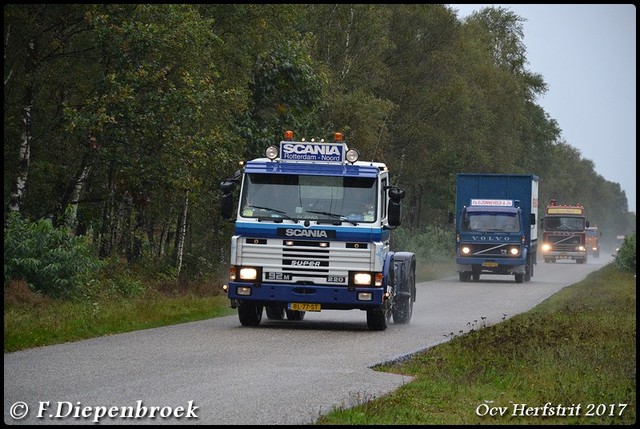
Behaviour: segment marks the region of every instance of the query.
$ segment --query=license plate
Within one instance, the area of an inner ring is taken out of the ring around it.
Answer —
[[[321,305],[319,304],[307,303],[291,303],[287,306],[290,310],[305,311],[313,311],[317,312],[321,311]]]
[[[486,261],[481,265],[484,267],[498,267],[498,263],[496,262],[490,261]]]

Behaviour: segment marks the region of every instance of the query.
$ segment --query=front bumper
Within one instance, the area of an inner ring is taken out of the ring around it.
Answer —
[[[294,284],[262,283],[258,284],[249,282],[229,282],[228,296],[231,300],[250,301],[265,305],[276,304],[300,303],[319,304],[322,309],[369,309],[382,305],[385,293],[384,288],[367,288],[361,287],[353,288],[317,285],[312,284],[308,285]],[[244,290],[245,294],[238,294],[238,288]]]
[[[582,259],[587,257],[587,252],[569,251],[549,251],[541,254],[544,258],[567,259]]]
[[[464,272],[479,271],[487,273],[506,274],[524,274],[526,271],[526,262],[525,258],[487,258],[465,257],[456,257],[456,268],[457,272]]]

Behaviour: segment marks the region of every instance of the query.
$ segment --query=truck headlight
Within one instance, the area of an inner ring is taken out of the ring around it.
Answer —
[[[239,276],[240,280],[256,280],[257,278],[257,271],[255,268],[249,267],[242,267],[239,272],[240,274]]]
[[[546,243],[545,242],[542,246],[542,250],[545,251],[550,251],[552,248],[550,244]]]
[[[471,253],[471,249],[470,246],[462,246],[460,250],[462,255],[467,255]]]
[[[520,248],[518,247],[513,247],[509,248],[509,254],[512,256],[518,256],[520,253]]]
[[[352,273],[352,281],[354,285],[359,286],[370,286],[372,283],[372,277],[371,273],[365,272],[356,272]]]
[[[581,245],[577,247],[577,250],[583,252],[581,251],[585,251],[586,250],[584,246]]]

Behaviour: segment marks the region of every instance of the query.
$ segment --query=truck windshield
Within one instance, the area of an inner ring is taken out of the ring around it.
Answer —
[[[554,216],[550,217],[545,217],[543,226],[545,230],[552,231],[581,231],[585,229],[585,219],[582,217],[572,217]]]
[[[462,231],[507,232],[520,232],[520,221],[517,213],[475,212],[467,212],[467,217],[463,224]]]
[[[305,219],[330,222],[374,222],[377,218],[377,205],[376,178],[296,175],[292,174],[264,174],[252,173],[246,175],[240,201],[241,217],[265,219],[287,219],[298,220]]]

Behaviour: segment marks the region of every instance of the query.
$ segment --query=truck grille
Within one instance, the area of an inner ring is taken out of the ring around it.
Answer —
[[[480,244],[476,243],[472,244],[464,243],[465,246],[470,246],[472,250],[468,256],[477,256],[500,257],[504,257],[509,256],[508,249],[518,245],[517,243],[484,243]]]
[[[245,238],[238,240],[237,257],[237,265],[262,267],[263,275],[263,281],[306,284],[342,284],[347,285],[349,271],[372,271],[374,264],[375,246],[370,243],[300,240],[266,239]]]
[[[571,251],[583,243],[581,235],[548,235],[546,238],[546,242],[553,245],[553,249],[560,251],[564,250],[567,251]]]

